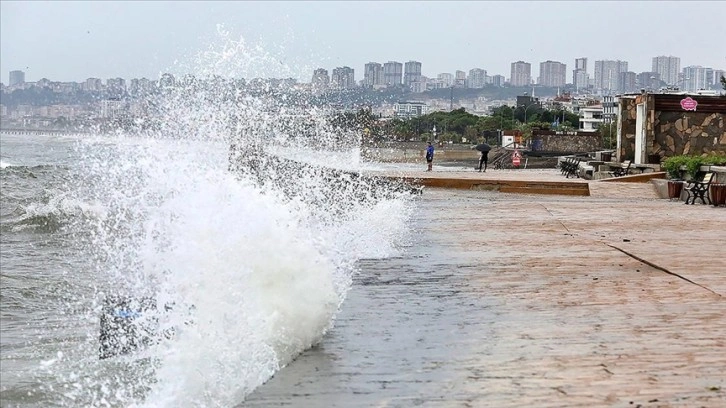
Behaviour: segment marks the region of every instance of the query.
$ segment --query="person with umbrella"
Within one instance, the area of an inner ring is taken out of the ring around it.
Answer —
[[[481,155],[478,169],[481,173],[483,167],[484,172],[486,171],[488,159],[488,154],[491,149],[489,145],[485,143],[481,143],[476,146],[476,150],[480,151]]]

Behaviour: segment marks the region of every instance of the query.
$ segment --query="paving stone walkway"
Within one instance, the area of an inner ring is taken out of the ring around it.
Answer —
[[[418,202],[411,245],[397,258],[364,261],[334,328],[318,346],[306,352],[249,396],[241,407],[711,407],[726,407],[726,209],[657,199],[646,184],[600,183],[589,197],[535,196],[475,191],[426,189]]]

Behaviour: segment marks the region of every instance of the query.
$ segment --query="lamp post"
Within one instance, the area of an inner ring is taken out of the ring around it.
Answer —
[[[520,107],[525,107],[524,116],[524,123],[527,124],[527,112],[529,108],[537,106],[534,103],[529,105],[520,105]]]

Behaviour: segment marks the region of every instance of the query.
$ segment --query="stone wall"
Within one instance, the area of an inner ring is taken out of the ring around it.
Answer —
[[[713,152],[726,153],[726,136],[725,115],[721,113],[677,112],[656,112],[654,124],[654,141],[653,146],[662,158],[683,154],[699,155]]]
[[[621,123],[620,124],[620,149],[618,153],[619,161],[630,160],[634,159],[635,145],[636,113],[637,102],[635,98],[624,98],[620,100],[620,110],[619,115]]]
[[[666,157],[684,154],[701,155],[713,152],[726,153],[726,113],[718,113],[678,110],[655,110],[655,98],[664,96],[647,94],[620,100],[620,140],[619,161],[632,160],[635,155],[636,108],[639,103],[646,103],[646,115],[645,119],[646,143],[645,149],[646,161],[651,162],[657,162]]]
[[[575,135],[564,134],[544,135],[536,136],[542,140],[542,152],[562,152],[583,153],[597,151],[602,149],[602,138],[599,132],[584,134],[581,132]]]

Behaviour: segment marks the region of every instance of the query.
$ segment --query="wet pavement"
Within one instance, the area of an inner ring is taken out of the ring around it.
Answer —
[[[657,199],[651,184],[599,183],[590,197],[536,196],[460,190],[426,189],[419,200],[412,245],[398,258],[365,261],[332,330],[317,347],[307,351],[250,395],[241,407],[601,407],[726,407],[726,209]]]

